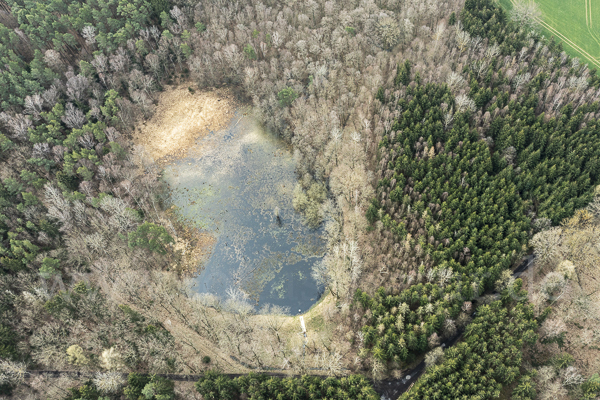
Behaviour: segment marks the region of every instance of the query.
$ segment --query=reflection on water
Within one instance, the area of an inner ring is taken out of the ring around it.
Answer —
[[[321,236],[322,232],[308,229],[292,206],[292,194],[296,181],[293,159],[285,144],[263,131],[252,119],[238,112],[233,118],[228,129],[214,133],[197,143],[197,148],[190,149],[189,156],[174,163],[165,170],[165,178],[171,189],[171,200],[181,218],[188,224],[213,232],[217,239],[212,255],[197,278],[199,292],[209,292],[224,296],[228,288],[239,288],[249,295],[258,305],[273,304],[289,307],[292,312],[305,311],[317,300],[318,289],[310,274],[312,265],[322,258],[325,243]]]

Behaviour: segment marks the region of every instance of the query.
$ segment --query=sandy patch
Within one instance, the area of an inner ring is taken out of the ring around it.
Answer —
[[[134,144],[143,145],[156,162],[163,164],[170,159],[185,156],[186,152],[198,139],[203,137],[211,131],[216,131],[225,128],[231,120],[238,105],[231,90],[225,89],[219,89],[211,91],[196,91],[194,95],[189,91],[187,86],[172,87],[160,94],[157,107],[151,119],[136,127],[133,137]]]

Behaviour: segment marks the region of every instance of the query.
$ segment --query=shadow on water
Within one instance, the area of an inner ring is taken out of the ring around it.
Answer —
[[[229,289],[241,289],[256,305],[272,304],[289,307],[292,312],[305,311],[319,299],[319,289],[311,276],[311,266],[323,258],[325,247],[322,230],[311,230],[302,223],[302,217],[293,210],[292,195],[296,182],[295,163],[287,145],[264,130],[250,117],[238,109],[226,130],[213,132],[189,151],[187,158],[181,159],[166,168],[164,176],[171,189],[171,202],[183,222],[214,234],[216,239],[212,254],[197,277],[198,292],[209,292],[225,297]]]

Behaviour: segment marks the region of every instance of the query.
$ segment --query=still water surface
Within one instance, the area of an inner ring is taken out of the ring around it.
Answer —
[[[268,304],[273,304],[288,307],[293,314],[306,311],[318,298],[318,288],[310,274],[312,265],[323,257],[325,246],[321,230],[311,230],[303,224],[302,217],[292,208],[292,193],[296,184],[295,163],[287,145],[264,130],[249,116],[238,110],[234,115],[227,129],[215,132],[197,142],[196,146],[189,151],[188,156],[175,162],[166,168],[164,177],[171,190],[170,200],[186,224],[211,232],[217,238],[212,254],[197,277],[196,289],[200,292],[210,292],[225,298],[228,290],[237,288],[245,292],[258,307]]]

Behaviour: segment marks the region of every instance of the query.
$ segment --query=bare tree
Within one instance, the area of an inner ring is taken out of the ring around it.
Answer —
[[[542,15],[538,5],[535,2],[526,0],[517,0],[513,5],[513,7],[510,12],[510,17],[517,25],[522,27],[527,30],[535,30],[539,29],[539,22],[541,19]]]
[[[462,76],[462,75],[458,73],[453,71],[448,76],[446,80],[449,89],[453,91],[461,88],[465,82],[465,80]]]
[[[52,105],[56,103],[60,95],[58,89],[53,84],[51,87],[46,90],[42,93],[42,96],[44,100],[47,105]]]
[[[463,52],[468,49],[471,44],[471,38],[469,34],[466,31],[458,30],[456,34],[456,42],[458,47],[461,52]]]
[[[85,94],[89,86],[89,80],[85,76],[79,75],[73,75],[68,78],[66,85],[66,93],[69,99],[73,101],[79,102],[83,101],[84,94]]]
[[[584,377],[580,374],[575,366],[570,366],[561,372],[561,376],[563,381],[563,385],[568,386],[576,386],[581,384],[585,381]]]
[[[426,368],[429,368],[442,362],[444,357],[444,353],[442,348],[440,347],[436,347],[425,355],[425,362]]]
[[[451,319],[446,319],[444,323],[443,331],[444,333],[444,337],[449,338],[453,337],[456,334],[457,330],[455,321]]]
[[[2,112],[0,115],[0,121],[7,125],[12,133],[14,138],[20,140],[27,140],[29,135],[28,129],[33,125],[31,120],[27,117],[21,114],[10,114],[6,112]]]
[[[187,19],[184,13],[176,6],[175,5],[171,11],[170,10],[170,15],[176,20],[178,25],[183,29],[181,30],[187,29]]]
[[[113,127],[109,127],[105,129],[105,133],[109,141],[113,142],[115,141],[121,136],[119,132]]]
[[[77,138],[77,142],[87,149],[92,149],[95,145],[95,141],[93,136],[90,132],[86,132],[84,135]]]
[[[70,102],[66,104],[65,110],[65,114],[62,118],[62,120],[68,128],[74,129],[78,129],[82,128],[86,121],[86,118],[83,112],[76,107]]]
[[[159,78],[162,67],[160,60],[160,58],[155,54],[151,53],[146,56],[145,60],[148,67],[157,78]],[[191,65],[195,65],[193,62],[194,59],[198,59],[194,56],[192,59]],[[194,72],[193,68],[190,69]]]
[[[564,275],[557,272],[551,272],[545,276],[541,284],[541,293],[545,296],[547,300],[551,300],[554,301],[558,299],[563,295],[568,283],[565,279]]]
[[[578,77],[570,76],[568,82],[568,87],[572,90],[579,93],[583,92],[588,86],[588,78],[584,76]]]
[[[318,283],[327,285],[334,295],[339,298],[345,296],[348,292],[352,284],[355,283],[360,276],[362,269],[362,262],[358,245],[355,241],[349,241],[333,247],[331,253],[327,255],[321,263],[316,263],[313,269],[312,276]]]
[[[513,84],[515,91],[519,92],[520,88],[525,84],[529,82],[531,78],[531,75],[528,71],[527,73],[516,75],[513,79]]]
[[[48,208],[48,217],[55,218],[63,224],[63,229],[67,229],[70,227],[72,220],[70,202],[64,199],[61,192],[54,186],[47,184],[45,187],[45,194],[46,204]]]
[[[94,27],[89,25],[86,25],[82,30],[82,36],[85,40],[87,45],[93,45],[96,41],[96,31]]]
[[[320,366],[326,372],[328,376],[338,376],[342,375],[342,355],[335,353],[322,353],[315,356],[317,359],[316,364]]]
[[[474,101],[467,96],[463,94],[459,94],[461,95],[456,96],[455,100],[456,106],[457,107],[456,112],[463,112],[468,111],[473,112],[477,110],[477,108]]]
[[[12,385],[17,386],[24,382],[25,378],[26,370],[26,365],[23,363],[0,359],[0,385]]]
[[[534,249],[536,257],[536,262],[542,263],[542,265],[552,263],[555,261],[558,254],[558,247],[560,243],[560,236],[562,232],[561,228],[556,227],[548,230],[537,233],[531,240],[531,244]]]
[[[545,387],[541,393],[540,398],[542,400],[552,400],[562,398],[568,394],[566,389],[560,381],[555,380],[551,382]]]
[[[124,366],[121,353],[113,347],[104,350],[100,356],[101,366],[108,371],[116,371],[121,370]]]
[[[388,17],[383,17],[377,24],[377,31],[381,44],[384,49],[390,50],[396,46],[400,42],[401,32],[397,21],[392,18]]]
[[[113,371],[109,372],[98,372],[93,380],[94,384],[99,391],[104,394],[114,394],[118,393],[125,383],[125,381],[122,374],[118,372]]]
[[[545,338],[550,339],[558,337],[565,332],[567,329],[566,325],[562,319],[558,318],[554,318],[550,319],[546,319],[542,325],[542,333]]]
[[[117,73],[126,71],[126,68],[128,64],[128,59],[126,55],[126,53],[121,47],[120,49],[121,51],[116,53],[116,54],[111,55],[109,59],[110,66],[113,71]]]
[[[44,142],[45,143],[38,143],[34,144],[33,149],[33,156],[39,158],[47,158],[51,153],[51,149],[49,144]]]
[[[58,52],[54,50],[50,49],[45,51],[44,56],[44,60],[48,66],[55,69],[59,69],[64,65],[59,52]]]
[[[25,113],[34,116],[32,117],[36,120],[40,119],[40,114],[42,111],[44,100],[40,94],[36,94],[32,96],[27,96],[25,99]]]
[[[454,120],[453,107],[450,107],[450,110],[447,111],[444,116],[444,127],[445,129],[449,129],[452,124],[453,120]]]
[[[108,58],[103,54],[96,54],[91,62],[91,64],[95,67],[99,77],[104,85],[106,85],[107,84],[106,75],[105,75],[108,71],[109,65]]]

